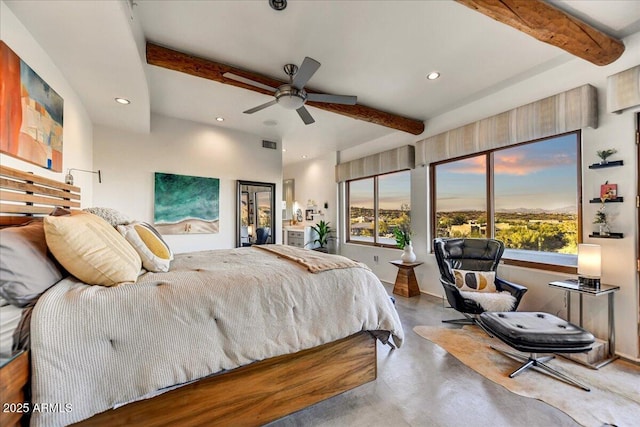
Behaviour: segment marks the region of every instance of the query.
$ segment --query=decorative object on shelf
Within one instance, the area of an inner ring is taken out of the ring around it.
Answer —
[[[313,242],[309,242],[314,244],[316,243],[320,245],[319,247],[313,249],[323,252],[328,252],[326,245],[327,245],[333,231],[333,229],[328,225],[331,223],[322,220],[310,228],[316,233],[317,237]]]
[[[313,215],[315,214],[315,210],[313,209],[306,209],[305,212],[305,220],[308,221],[313,221]]]
[[[296,208],[296,213],[295,222],[298,223],[302,222],[303,221],[302,210],[298,208],[297,210]]]
[[[594,288],[599,288],[600,284],[601,270],[601,248],[599,245],[587,244],[578,244],[578,266],[577,270],[579,277],[579,283],[582,285]]]
[[[600,198],[605,200],[609,199],[613,199],[617,198],[617,184],[609,184],[607,180],[604,185],[603,183],[600,188]]]
[[[598,233],[601,236],[609,235],[608,217],[605,211],[605,204],[604,200],[607,200],[602,198],[602,202],[600,207],[596,213],[593,223],[598,225],[599,228]]]
[[[601,150],[597,151],[597,155],[601,160],[600,164],[607,164],[608,162],[607,158],[616,153],[617,153],[617,149],[609,149],[605,150]]]
[[[609,235],[609,219],[607,214],[605,211],[605,203],[609,200],[613,200],[617,199],[617,184],[609,184],[607,180],[605,184],[601,185],[600,194],[600,200],[601,204],[595,216],[594,220],[594,224],[598,224],[599,228],[598,233],[599,236],[605,236]]]

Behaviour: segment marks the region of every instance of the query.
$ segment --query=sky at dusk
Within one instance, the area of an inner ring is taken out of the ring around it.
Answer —
[[[560,137],[494,152],[495,206],[496,211],[521,208],[532,209],[540,208],[548,210],[563,208],[571,206],[577,210],[577,154],[576,133]],[[438,200],[437,211],[486,210],[485,155],[436,166],[436,180]]]
[[[410,204],[410,192],[411,188],[410,171],[401,172],[378,176],[379,209],[400,209],[403,203]],[[361,207],[373,209],[373,178],[350,182],[349,193],[351,207]]]

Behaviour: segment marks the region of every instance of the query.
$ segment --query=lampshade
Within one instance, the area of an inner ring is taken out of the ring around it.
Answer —
[[[248,227],[248,235],[251,236],[252,236],[253,232],[253,227],[254,226],[250,225]]]
[[[601,274],[601,248],[599,245],[589,244],[578,244],[578,273],[580,282],[593,286],[599,286]]]

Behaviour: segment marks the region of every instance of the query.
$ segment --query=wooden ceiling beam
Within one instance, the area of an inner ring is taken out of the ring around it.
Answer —
[[[153,65],[203,78],[269,95],[274,95],[267,90],[224,77],[223,74],[229,72],[272,87],[277,87],[287,82],[275,79],[225,64],[198,57],[147,42],[146,49],[147,63]],[[349,117],[417,135],[421,134],[424,130],[424,122],[375,109],[361,104],[351,105],[346,105],[327,103],[307,102],[306,105]],[[305,88],[308,93],[321,93],[311,89]]]
[[[620,57],[625,49],[624,43],[598,30],[584,22],[554,7],[542,0],[456,0],[456,1],[497,21],[517,29],[541,41],[560,48],[578,57],[600,66],[610,64]]]

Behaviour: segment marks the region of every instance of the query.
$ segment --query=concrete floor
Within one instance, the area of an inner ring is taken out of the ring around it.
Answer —
[[[521,397],[482,377],[437,346],[414,333],[413,327],[419,325],[433,325],[456,328],[460,326],[442,324],[441,320],[461,317],[454,309],[444,307],[441,299],[423,294],[412,298],[396,297],[396,305],[405,333],[405,343],[399,350],[389,351],[389,347],[378,344],[378,377],[376,381],[369,383],[271,423],[269,427],[308,426],[423,426],[436,427],[479,426],[496,427],[579,426],[570,417],[555,408],[535,399]],[[534,372],[527,372],[522,375],[539,375]],[[386,285],[390,294],[393,286]]]

